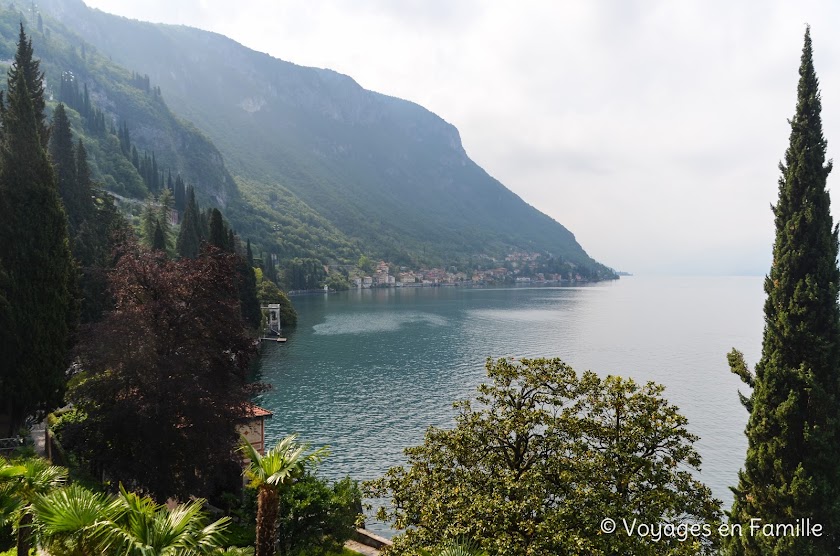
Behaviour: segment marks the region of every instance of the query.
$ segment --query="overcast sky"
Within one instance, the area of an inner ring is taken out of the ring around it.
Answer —
[[[840,152],[840,1],[618,0],[609,1],[377,0],[143,0],[85,0],[88,5],[113,13],[147,21],[184,24],[221,33],[249,47],[298,64],[332,69],[350,76],[366,88],[419,103],[458,127],[469,157],[529,203],[568,227],[592,257],[618,269],[639,273],[766,274],[771,258],[773,224],[770,206],[778,192],[778,163],[787,147],[805,24],[811,23],[816,71],[821,81],[824,129],[831,158]],[[840,209],[840,193],[833,194],[835,221]],[[829,178],[829,187],[840,182],[837,169]]]

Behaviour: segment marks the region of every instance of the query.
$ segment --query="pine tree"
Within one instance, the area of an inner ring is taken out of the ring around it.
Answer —
[[[730,518],[733,523],[743,524],[745,534],[730,537],[729,554],[744,555],[774,554],[797,555],[835,553],[840,543],[840,460],[836,455],[840,440],[840,308],[838,304],[838,229],[832,225],[826,181],[832,163],[825,163],[826,141],[822,133],[820,93],[812,59],[811,29],[807,29],[801,60],[797,107],[791,123],[790,144],[780,165],[779,200],[774,209],[776,232],[771,270],[765,281],[765,325],[762,355],[753,375],[747,368],[741,354],[734,350],[729,354],[731,369],[753,388],[750,398],[741,397],[750,414],[746,430],[748,450],[744,468],[740,473]],[[821,536],[792,535],[768,536],[747,534],[751,519],[758,518],[761,524],[786,524],[805,517],[822,526]]]
[[[11,433],[28,416],[39,410],[53,407],[61,401],[71,329],[76,319],[77,309],[73,294],[75,287],[75,269],[69,247],[66,218],[58,195],[56,179],[42,141],[46,138],[41,111],[44,105],[40,80],[35,91],[31,92],[28,85],[32,70],[38,76],[38,62],[32,59],[31,44],[22,31],[15,64],[9,72],[8,101],[2,116],[3,140],[0,150],[0,258],[7,273],[4,295],[9,306],[8,319],[12,334],[3,346],[8,352],[0,354],[4,372],[0,403],[0,411],[11,415]]]
[[[199,216],[193,188],[188,186],[186,194],[187,196],[187,201],[185,210],[176,244],[176,249],[180,258],[196,258],[199,253],[201,241],[201,235],[199,229]]]

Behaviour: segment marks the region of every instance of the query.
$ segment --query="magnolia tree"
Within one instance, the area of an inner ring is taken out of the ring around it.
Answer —
[[[423,445],[407,449],[407,465],[391,468],[383,477],[367,485],[370,497],[391,497],[392,506],[379,509],[379,517],[406,531],[395,538],[394,555],[415,555],[455,539],[470,539],[488,555],[552,556],[558,554],[711,554],[717,549],[720,502],[712,498],[710,490],[694,478],[693,472],[699,470],[700,458],[693,445],[697,438],[686,430],[687,419],[662,397],[663,387],[652,383],[638,385],[635,381],[612,376],[601,378],[589,371],[579,375],[559,359],[511,360],[502,359],[486,363],[490,383],[481,385],[475,406],[467,400],[455,404],[458,411],[453,430],[428,429]]]

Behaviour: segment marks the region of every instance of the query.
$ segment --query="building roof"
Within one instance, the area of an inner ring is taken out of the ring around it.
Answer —
[[[261,407],[250,403],[245,406],[245,411],[242,417],[245,418],[250,418],[269,417],[273,416],[273,413]]]

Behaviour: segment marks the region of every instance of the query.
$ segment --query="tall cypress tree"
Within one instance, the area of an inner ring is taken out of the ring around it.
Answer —
[[[49,129],[46,122],[44,88],[43,84],[44,74],[40,69],[40,61],[34,58],[34,53],[31,39],[26,36],[22,21],[20,24],[19,39],[14,63],[9,71],[8,78],[9,87],[16,82],[20,74],[25,82],[33,109],[33,113],[37,123],[39,136],[42,147],[47,148],[49,137]]]
[[[166,250],[169,250],[169,238],[171,233],[170,214],[174,206],[174,198],[171,190],[164,188],[158,199],[159,207],[158,215],[157,219],[163,233]]]
[[[223,251],[229,251],[228,241],[223,220],[221,213],[217,208],[213,208],[211,211],[209,227],[209,243]]]
[[[744,468],[740,473],[730,517],[732,522],[743,524],[745,534],[730,537],[729,554],[776,554],[795,555],[836,553],[840,540],[840,458],[836,457],[840,440],[840,309],[838,305],[838,228],[833,226],[829,209],[830,199],[825,184],[832,165],[825,162],[826,142],[822,133],[820,93],[812,59],[810,28],[806,31],[801,61],[796,112],[791,122],[790,142],[781,171],[778,202],[774,209],[776,232],[771,270],[765,281],[765,324],[762,355],[753,375],[747,368],[741,354],[735,350],[728,355],[733,371],[754,389],[750,397],[741,399],[750,412],[747,428],[748,450]],[[785,524],[805,517],[822,527],[821,536],[792,535],[768,536],[747,534],[750,518],[758,518],[761,524]]]
[[[179,173],[176,177],[174,187],[174,191],[175,207],[177,211],[181,214],[185,211],[186,205],[186,195],[185,184]]]
[[[166,252],[166,244],[163,231],[160,224],[160,220],[156,220],[155,223],[153,238],[151,248],[154,251],[161,251]]]
[[[69,248],[66,218],[59,199],[55,175],[42,142],[44,136],[38,107],[43,106],[43,97],[34,99],[28,86],[27,69],[18,63],[29,63],[37,69],[37,62],[31,60],[31,44],[22,32],[15,64],[9,73],[8,102],[2,117],[4,135],[0,154],[0,258],[7,273],[4,295],[8,305],[7,319],[11,332],[3,345],[5,353],[0,354],[4,371],[3,388],[0,392],[0,412],[10,413],[12,427],[10,433],[36,410],[52,408],[61,401],[71,329],[77,316],[77,308],[73,295],[75,288],[75,268]]]
[[[199,230],[199,211],[195,199],[194,191],[192,187],[188,187],[186,192],[187,200],[179,234],[176,243],[176,249],[180,258],[195,258],[199,255],[201,240],[201,234]]]
[[[53,114],[53,125],[49,145],[49,149],[57,177],[59,191],[65,210],[68,221],[70,238],[74,237],[77,230],[82,221],[87,218],[87,210],[90,203],[90,189],[80,187],[77,165],[77,161],[70,124],[63,104],[58,104]]]

